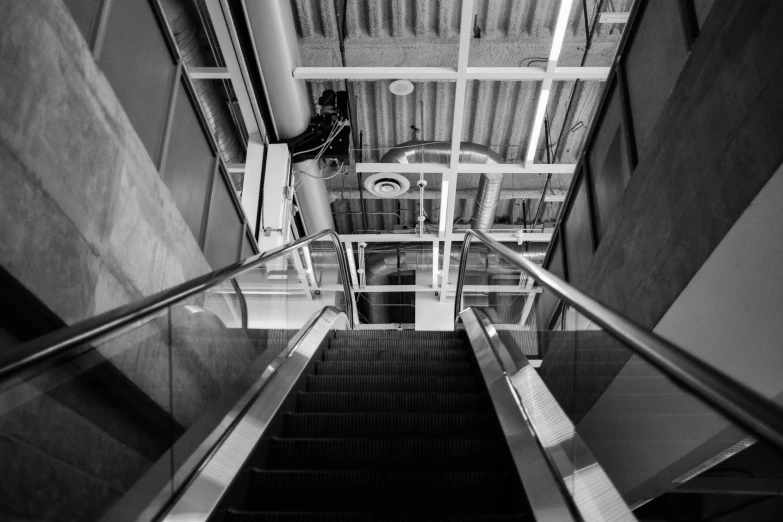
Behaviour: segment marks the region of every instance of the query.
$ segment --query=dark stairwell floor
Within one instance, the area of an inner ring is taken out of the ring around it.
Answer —
[[[338,332],[324,343],[309,371],[289,398],[229,492],[215,518],[228,521],[346,521],[371,520],[398,521],[427,521],[531,520],[530,509],[467,337],[458,332],[364,332]]]

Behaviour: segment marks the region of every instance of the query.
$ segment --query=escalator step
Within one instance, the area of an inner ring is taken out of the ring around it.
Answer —
[[[494,410],[488,395],[482,394],[456,393],[313,393],[299,392],[297,398],[296,408],[298,412],[306,413],[325,412],[348,413],[372,412],[381,413],[451,413],[474,414],[492,414]]]
[[[512,473],[390,471],[282,471],[253,469],[245,507],[249,510],[265,509],[273,511],[293,508],[303,512],[321,512],[326,508],[333,511],[366,511],[399,512],[409,511],[413,507],[422,512],[467,512],[480,513],[488,510],[498,513],[513,514],[521,511],[518,478]]]
[[[475,374],[475,367],[465,362],[442,361],[438,362],[397,362],[384,361],[380,362],[317,362],[315,375],[375,375],[392,376],[396,375],[425,376],[469,376]]]
[[[468,351],[464,341],[457,339],[423,339],[413,342],[401,339],[374,339],[370,340],[364,339],[356,339],[336,338],[329,341],[329,349],[372,350],[384,350],[413,349],[417,350],[434,349],[442,349]]]
[[[337,513],[315,512],[260,512],[232,510],[228,510],[224,519],[228,522],[360,522],[364,521],[377,522],[512,522],[532,520],[529,516],[484,514],[468,515],[457,513],[433,513],[429,514],[411,513],[359,513],[353,512]]]
[[[374,470],[449,471],[481,471],[488,472],[511,471],[511,462],[506,444],[503,440],[393,439],[285,439],[276,437],[271,439],[266,468],[272,469],[349,470],[370,469]]]
[[[348,349],[330,349],[324,351],[324,361],[331,361],[407,361],[472,361],[471,353],[466,350],[434,349],[411,349],[402,348],[385,350],[371,349],[358,350]]]
[[[347,437],[366,438],[388,438],[395,437],[489,439],[502,436],[496,418],[492,415],[426,414],[371,414],[289,413],[284,415],[283,436],[295,438],[311,437],[320,438],[343,438]]]
[[[372,393],[405,392],[421,392],[442,393],[447,392],[467,393],[484,392],[482,385],[476,378],[465,376],[435,376],[431,377],[398,375],[384,376],[311,376],[307,377],[307,390],[311,392],[368,392]]]

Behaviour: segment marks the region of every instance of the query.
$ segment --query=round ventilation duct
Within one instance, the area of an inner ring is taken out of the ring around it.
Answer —
[[[397,197],[409,190],[410,186],[410,181],[402,175],[394,173],[377,173],[368,177],[365,183],[365,188],[373,195],[383,198],[392,198]]]

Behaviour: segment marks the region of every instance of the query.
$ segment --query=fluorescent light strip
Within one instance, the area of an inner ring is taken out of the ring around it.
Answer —
[[[561,51],[573,1],[574,0],[562,0],[557,20],[553,38],[553,42],[549,58],[550,61],[557,61]]]
[[[441,237],[445,235],[446,229],[446,214],[449,195],[449,182],[443,179],[441,187],[441,199],[439,219],[439,234]]]
[[[542,86],[537,108],[533,123],[533,127],[526,155],[526,162],[533,162],[535,158],[537,146],[539,139],[550,92],[551,81],[545,81]]]

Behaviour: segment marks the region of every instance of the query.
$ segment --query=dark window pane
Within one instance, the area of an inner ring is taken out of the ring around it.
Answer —
[[[640,157],[688,56],[679,0],[657,0],[646,3],[639,22],[626,48],[624,61],[626,70],[631,109],[637,147]]]
[[[574,195],[568,213],[564,219],[567,262],[569,282],[578,287],[593,257],[593,246],[587,194],[587,185],[582,176],[574,187]]]
[[[551,318],[558,303],[559,299],[549,291],[545,289],[539,298],[536,308],[537,320],[537,325],[538,329],[543,330],[547,329]],[[561,236],[558,235],[555,245],[552,250],[547,266],[545,268],[558,277],[564,278],[564,265],[561,244]]]
[[[180,82],[166,163],[163,178],[171,193],[179,209],[195,237],[199,239],[206,200],[209,195],[210,184],[215,162],[208,140],[203,132],[193,106],[184,87]]]
[[[148,1],[134,0],[113,0],[99,65],[106,76],[152,160],[156,164],[163,136],[168,104],[176,70],[163,35]]]
[[[628,155],[627,142],[622,124],[621,98],[615,81],[610,90],[608,101],[597,125],[598,129],[589,151],[589,163],[594,190],[596,208],[597,232],[598,239],[602,238],[614,212],[621,199],[631,175],[631,167]]]
[[[70,11],[73,18],[89,45],[94,24],[97,16],[98,7],[101,2],[100,0],[65,0],[65,4]]]
[[[238,261],[240,236],[242,229],[238,214],[231,199],[228,188],[221,177],[215,180],[215,188],[209,215],[205,245],[205,256],[213,269],[218,269]]]

